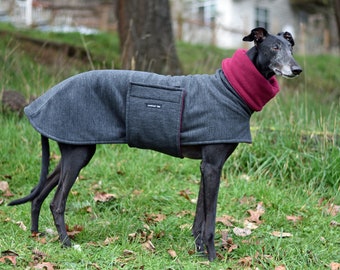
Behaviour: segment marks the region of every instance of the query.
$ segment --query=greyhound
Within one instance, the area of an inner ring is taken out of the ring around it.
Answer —
[[[38,221],[42,203],[51,191],[58,186],[50,207],[62,246],[72,246],[66,230],[64,217],[65,207],[69,192],[81,169],[88,164],[95,152],[97,143],[128,143],[130,146],[155,150],[173,156],[183,158],[200,159],[201,180],[192,232],[195,242],[197,253],[207,251],[210,262],[217,257],[214,243],[216,211],[221,172],[224,164],[240,142],[251,143],[249,119],[254,111],[260,111],[265,104],[280,91],[274,74],[289,78],[297,77],[303,71],[292,56],[292,49],[294,42],[292,35],[288,32],[271,35],[263,28],[259,27],[252,30],[250,34],[244,37],[243,41],[254,42],[254,46],[248,50],[240,50],[235,57],[223,59],[222,68],[213,75],[164,76],[151,73],[134,71],[92,71],[71,77],[48,91],[25,109],[26,114],[35,128],[41,133],[42,155],[41,171],[39,182],[26,197],[12,201],[8,205],[17,205],[31,201],[31,232],[38,232]],[[49,138],[57,141],[61,154],[61,159],[52,173],[48,176],[50,155]],[[169,135],[165,132],[159,131],[160,142],[154,143],[153,133],[162,129],[161,125],[170,127],[176,133]],[[145,81],[157,84],[166,84],[160,93],[152,86],[145,86]],[[110,106],[110,116],[106,116],[100,107]],[[223,95],[229,95],[231,101],[219,103]],[[221,118],[223,122],[219,124],[207,118],[211,114],[213,119]],[[149,111],[156,111],[154,119],[143,125],[153,113]],[[119,94],[111,99],[108,88]],[[176,106],[170,108],[169,113],[160,113],[168,106]],[[105,129],[113,120],[115,128]],[[112,131],[115,139],[104,137]],[[195,133],[198,137],[197,142],[189,137]],[[231,120],[224,118],[227,114],[234,114]],[[208,133],[199,134],[208,125]],[[209,100],[213,100],[213,105],[204,106]],[[167,118],[156,118],[163,114],[171,116]],[[143,121],[133,117],[142,114]],[[204,120],[192,118],[201,114]],[[149,98],[157,92],[158,99]],[[85,123],[83,128],[78,126],[84,121],[91,121]],[[105,92],[105,98],[96,99]],[[94,139],[86,135],[89,130]],[[72,93],[81,89],[81,94]],[[117,114],[114,118],[110,118],[113,113]],[[134,85],[130,80],[138,81]],[[156,123],[156,128],[149,126]],[[168,144],[175,145],[168,148]],[[193,109],[193,113],[187,112]],[[87,110],[91,111],[86,115]],[[57,110],[62,107],[62,111]]]

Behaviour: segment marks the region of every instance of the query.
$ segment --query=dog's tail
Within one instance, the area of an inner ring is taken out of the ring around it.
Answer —
[[[46,184],[49,167],[50,151],[49,142],[48,138],[42,135],[41,134],[42,155],[41,169],[40,178],[39,182],[36,187],[33,188],[30,194],[25,197],[9,202],[8,205],[10,206],[22,204],[32,200],[40,193],[42,189],[45,185]]]

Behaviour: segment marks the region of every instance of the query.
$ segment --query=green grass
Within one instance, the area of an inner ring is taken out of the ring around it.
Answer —
[[[340,262],[339,226],[331,226],[331,221],[340,222],[339,213],[333,216],[329,211],[331,205],[340,205],[339,185],[340,173],[340,117],[338,56],[297,56],[304,69],[303,75],[294,80],[279,80],[283,91],[261,111],[253,115],[252,122],[253,145],[239,145],[224,167],[220,191],[217,216],[231,215],[234,219],[230,228],[218,222],[216,230],[216,246],[220,257],[212,263],[208,263],[206,258],[193,253],[194,243],[190,231],[196,205],[178,194],[185,189],[190,199],[196,199],[199,186],[199,161],[172,158],[155,152],[135,149],[122,145],[100,145],[91,163],[83,170],[70,195],[67,206],[66,221],[70,228],[78,225],[84,227],[73,242],[78,248],[62,249],[55,237],[55,229],[48,205],[52,198],[53,194],[46,200],[41,213],[40,229],[49,233],[39,239],[30,237],[30,204],[13,207],[5,206],[14,197],[7,197],[0,190],[0,251],[10,250],[18,254],[16,268],[25,269],[33,266],[35,261],[53,263],[56,269],[247,269],[271,269],[283,265],[288,269],[328,269],[331,262]],[[37,181],[40,168],[40,138],[25,118],[19,119],[14,115],[0,115],[0,181],[7,182],[15,198],[28,194]],[[2,89],[17,89],[27,96],[40,94],[52,85],[66,77],[91,67],[91,63],[74,63],[57,68],[34,61],[38,57],[27,52],[16,39],[8,35],[0,40],[0,57],[3,62],[0,72]],[[212,73],[219,66],[221,58],[232,53],[210,47],[196,46],[180,43],[177,48],[186,73]],[[43,33],[43,37],[84,46],[84,39],[90,45],[97,39],[97,46],[107,46],[91,52],[95,68],[110,68],[111,61],[96,61],[104,55],[110,55],[107,59],[118,57],[116,37],[103,34],[99,37],[87,36],[77,41],[74,34],[48,36]],[[232,232],[234,227],[243,227],[244,220],[249,217],[248,210],[254,210],[259,202],[263,202],[265,211],[258,226],[249,236],[241,237]],[[230,252],[222,249],[222,233],[225,229],[229,231],[229,236],[237,247]],[[94,202],[96,192],[114,193],[117,199],[107,202]],[[271,235],[274,230],[291,233],[292,237],[278,238]],[[51,143],[53,156],[52,164],[56,164],[59,153],[55,143]],[[154,252],[147,250],[143,245],[148,235],[155,248]],[[162,213],[167,218],[157,222],[145,216]],[[14,269],[13,264],[8,261],[0,264],[0,269]],[[296,223],[286,220],[287,216],[302,217]],[[251,266],[242,264],[246,257],[251,257]],[[174,250],[178,256],[172,258],[167,250]],[[19,220],[28,228],[25,232],[18,224]],[[39,33],[27,33],[22,30],[23,34],[41,37]],[[128,237],[133,233],[137,233],[137,237]],[[109,243],[103,242],[110,237]]]

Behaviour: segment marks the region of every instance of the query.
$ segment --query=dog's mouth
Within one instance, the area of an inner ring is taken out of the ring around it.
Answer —
[[[294,78],[298,76],[298,74],[294,74],[293,72],[287,73],[281,71],[280,69],[276,68],[272,71],[274,71],[276,75],[281,76],[284,78],[290,79]]]

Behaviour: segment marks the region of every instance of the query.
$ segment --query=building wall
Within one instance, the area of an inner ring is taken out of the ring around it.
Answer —
[[[256,8],[264,9],[268,11],[268,21],[269,25],[267,30],[274,33],[287,30],[295,34],[295,29],[298,24],[295,20],[295,16],[290,6],[289,1],[285,0],[209,0],[205,1],[185,0],[172,0],[173,6],[173,17],[182,16],[182,40],[198,43],[212,44],[226,48],[233,48],[243,46],[242,37],[255,27],[264,25],[256,25]],[[199,10],[199,6],[206,4],[209,11],[209,5],[215,5],[215,19],[209,22],[209,13],[204,21],[200,18]],[[178,24],[175,23],[175,30],[178,29]]]

